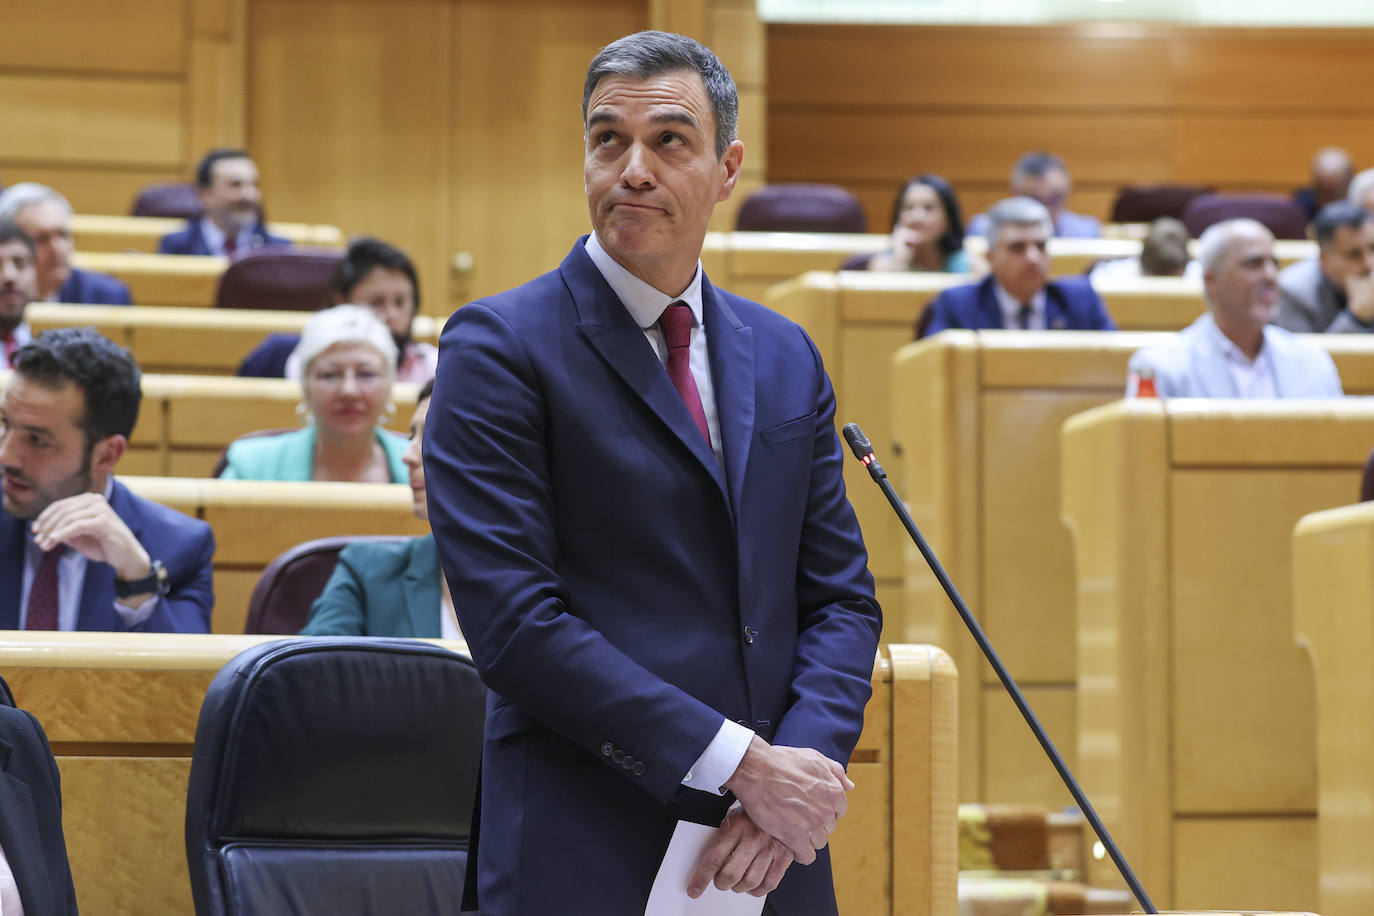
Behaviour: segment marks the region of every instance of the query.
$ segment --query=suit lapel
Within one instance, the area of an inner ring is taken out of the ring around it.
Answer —
[[[414,637],[439,637],[443,631],[438,616],[443,613],[438,585],[438,564],[437,549],[435,539],[431,536],[413,540],[409,546],[409,556],[403,583],[405,601],[404,605]]]
[[[1270,334],[1267,327],[1264,332],[1264,351],[1273,372],[1275,392],[1276,397],[1295,397],[1305,390],[1301,370],[1301,362],[1287,359],[1284,351],[1285,341],[1277,334]]]
[[[0,741],[0,759],[5,770],[0,772],[0,810],[4,810],[4,816],[0,818],[0,845],[5,851],[26,914],[37,916],[55,911],[44,863],[37,820],[28,786],[20,779],[8,772],[12,748],[8,743]]]
[[[692,454],[725,494],[725,480],[719,464],[692,419],[664,367],[627,310],[615,295],[583,249],[583,240],[579,240],[560,268],[578,312],[578,330],[608,364]]]
[[[1193,395],[1203,397],[1239,397],[1239,392],[1228,366],[1226,355],[1216,337],[1221,334],[1208,313],[1198,321],[1211,323],[1211,327],[1202,327],[1196,344],[1201,352],[1191,361],[1203,378],[1204,390]]]
[[[754,433],[755,403],[755,358],[752,328],[744,325],[707,280],[703,277],[702,289],[704,322],[708,337],[708,349],[731,505],[736,513],[741,505],[744,478]]]
[[[979,284],[977,304],[981,321],[977,323],[970,322],[967,327],[974,328],[981,327],[991,329],[1001,329],[1005,327],[1001,310],[994,290],[992,277],[990,275]]]
[[[1045,289],[1045,327],[1049,330],[1062,330],[1073,326],[1070,320],[1070,314],[1066,306],[1063,292],[1053,283],[1048,283]]]

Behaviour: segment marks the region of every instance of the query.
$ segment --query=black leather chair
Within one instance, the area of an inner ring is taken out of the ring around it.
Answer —
[[[0,705],[12,707],[17,707],[13,694],[7,682],[2,678],[0,678]]]
[[[269,642],[239,653],[212,681],[202,706],[196,734],[187,798],[186,843],[195,912],[200,916],[239,914],[329,914],[335,916],[456,913],[462,896],[484,718],[484,690],[472,661],[431,644],[393,639],[303,638]]]
[[[1369,501],[1374,501],[1374,451],[1371,451],[1364,467],[1361,480],[1360,497],[1360,502]]]

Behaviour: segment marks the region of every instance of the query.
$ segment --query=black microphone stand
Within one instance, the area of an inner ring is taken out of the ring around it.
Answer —
[[[1002,683],[1111,858],[1139,904],[1147,914],[1158,914],[1157,910],[1052,741],[1047,734],[1014,680],[891,485],[869,442],[857,424],[849,423],[843,429],[843,435],[854,454],[865,466],[886,497]]]

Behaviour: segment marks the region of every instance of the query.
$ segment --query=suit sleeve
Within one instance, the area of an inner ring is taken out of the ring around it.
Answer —
[[[57,833],[52,843],[44,842],[42,847],[50,853],[43,866],[50,873],[61,868],[61,877],[65,877],[66,897],[59,912],[72,916],[78,916],[77,901],[62,828],[60,772],[41,723],[29,711],[20,709],[20,713],[31,723],[36,739],[33,750],[44,760],[52,788],[52,798],[55,810],[51,812],[52,820],[50,824],[39,824],[40,828],[50,828]],[[54,850],[60,853],[60,857],[50,854]]]
[[[528,717],[572,742],[665,803],[679,787],[682,778],[716,734],[724,718],[707,705],[648,671],[613,645],[569,607],[569,593],[558,572],[559,554],[555,532],[555,498],[550,481],[544,399],[536,372],[518,336],[503,318],[478,301],[458,310],[443,334],[434,396],[423,441],[431,521],[442,565],[453,593],[465,596],[457,608],[461,626],[485,683],[516,709],[498,703],[489,720],[489,731],[500,715],[503,729]],[[620,747],[647,766],[637,776],[611,762],[603,748]]]
[[[182,253],[174,247],[175,237],[176,233],[170,233],[160,238],[158,252],[161,254],[178,254]]]
[[[947,291],[937,296],[930,304],[931,314],[931,319],[926,329],[924,337],[930,337],[944,330],[960,326],[952,320],[952,310],[950,298]]]
[[[874,596],[874,584],[867,568],[867,554],[856,517],[846,495],[843,473],[844,449],[834,428],[836,403],[833,390],[813,343],[807,338],[818,377],[812,465],[796,573],[798,631],[791,691],[793,701],[774,735],[775,744],[815,748],[832,759],[847,763],[861,732],[864,708],[871,694],[871,681],[881,626],[881,612]]]
[[[1296,333],[1309,333],[1317,331],[1310,311],[1299,298],[1293,295],[1280,284],[1278,311],[1276,323],[1285,330]]]
[[[1093,320],[1093,328],[1099,330],[1118,330],[1117,326],[1106,307],[1105,303],[1097,292],[1088,285],[1087,290],[1092,302]]]
[[[1325,329],[1325,333],[1369,333],[1373,328],[1360,322],[1350,311],[1343,308],[1334,318],[1329,326]]]
[[[345,635],[358,636],[367,635],[366,624],[365,596],[360,575],[355,566],[355,558],[348,547],[340,552],[339,560],[324,590],[312,605],[309,619],[299,635]]]
[[[164,562],[171,578],[171,591],[157,601],[157,606],[148,619],[132,629],[139,632],[209,633],[213,603],[213,583],[212,562],[215,546],[214,534],[206,523],[188,519],[187,530],[167,533],[172,551],[168,556],[158,557],[154,549],[149,552]]]

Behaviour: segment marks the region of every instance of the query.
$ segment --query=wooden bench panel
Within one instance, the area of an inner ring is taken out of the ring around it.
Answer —
[[[156,253],[162,237],[171,232],[178,231],[186,225],[185,220],[170,218],[88,214],[73,214],[71,224],[76,250],[90,252],[133,252]],[[319,248],[342,249],[346,243],[345,235],[337,226],[302,223],[274,223],[267,225],[267,231],[275,236],[286,239],[295,244]]]
[[[184,843],[186,791],[194,733],[205,691],[216,672],[241,650],[278,637],[20,632],[0,639],[0,663],[20,705],[38,716],[50,736],[62,775],[65,832],[82,912],[158,916],[182,916],[192,910]],[[885,646],[874,664],[873,695],[850,773],[856,782],[848,813],[831,839],[837,892],[843,911],[908,916],[942,916],[956,911],[957,839],[955,817],[954,669],[947,655],[930,646]],[[435,642],[456,651],[467,651],[462,642]]]
[[[133,302],[138,305],[208,307],[213,306],[218,280],[229,260],[221,256],[171,255],[141,253],[77,251],[71,260],[75,267],[114,275],[129,286]]]

